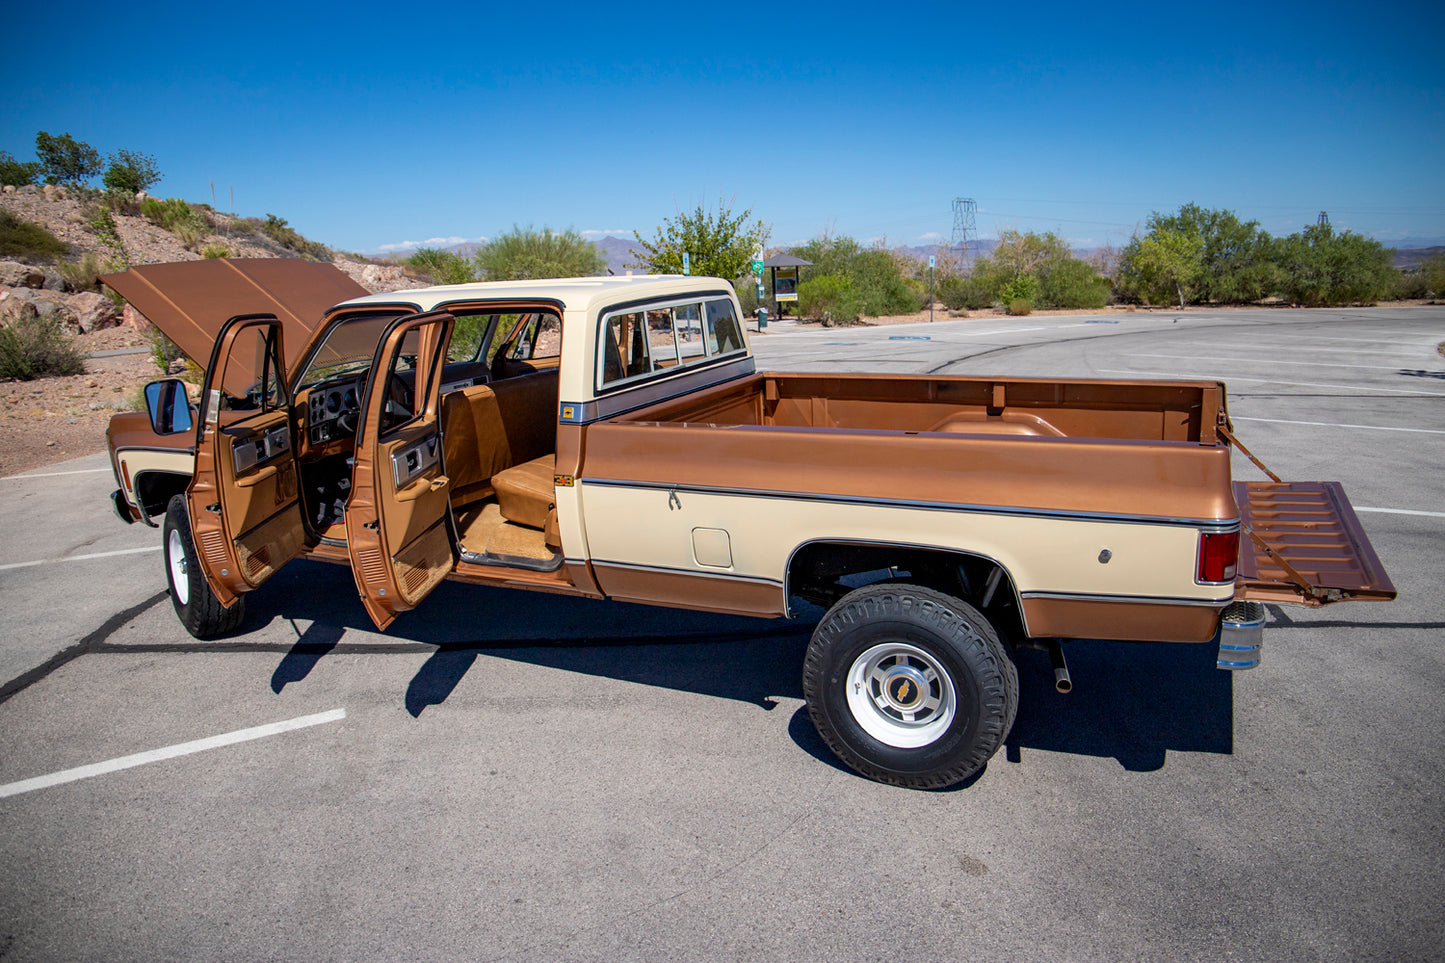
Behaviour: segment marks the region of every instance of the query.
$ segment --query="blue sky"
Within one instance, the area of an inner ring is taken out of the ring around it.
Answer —
[[[306,236],[341,249],[375,252],[408,242],[486,238],[518,224],[647,238],[675,210],[730,202],[772,225],[771,244],[800,243],[824,231],[908,246],[951,239],[953,197],[975,197],[981,236],[1005,227],[1058,232],[1081,247],[1121,242],[1154,211],[1173,211],[1186,202],[1229,209],[1279,235],[1294,232],[1328,210],[1333,224],[1386,241],[1445,237],[1445,5],[1434,3],[993,3],[708,5],[479,3],[305,5],[29,4],[7,10],[0,148],[32,160],[35,131],[69,132],[103,151],[126,148],[154,154],[165,177],[153,193],[209,202],[245,215],[279,214]]]

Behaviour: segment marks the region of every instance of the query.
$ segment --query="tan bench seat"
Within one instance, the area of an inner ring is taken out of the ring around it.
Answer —
[[[459,508],[493,495],[492,477],[500,471],[555,451],[558,372],[554,369],[462,389],[442,396],[442,425],[446,468],[451,481],[453,508]]]
[[[537,529],[546,529],[555,509],[554,479],[555,455],[549,455],[502,470],[493,476],[492,483],[502,516],[511,522]]]

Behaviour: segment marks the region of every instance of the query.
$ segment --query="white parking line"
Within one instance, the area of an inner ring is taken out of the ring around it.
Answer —
[[[1414,347],[1431,347],[1439,340],[1433,338],[1428,341],[1389,341],[1381,339],[1367,338],[1322,337],[1310,339],[1318,341],[1341,341],[1406,345]]]
[[[1319,362],[1301,362],[1283,361],[1272,358],[1247,358],[1184,356],[1161,354],[1138,353],[1128,357],[1157,358],[1193,361],[1209,361],[1218,362],[1321,367],[1335,367],[1398,371],[1402,365],[1381,366],[1377,365],[1359,365]]]
[[[1371,507],[1357,506],[1353,506],[1356,512],[1386,513],[1417,516],[1438,517],[1445,518],[1445,512],[1437,512]]]
[[[14,563],[0,564],[0,571],[67,562],[112,557],[146,552],[159,551],[161,546],[157,545],[147,547],[71,556],[54,559],[47,559]]]
[[[0,481],[31,479],[95,473],[108,473],[113,470],[108,467],[105,468],[43,473],[22,474],[2,477]]]
[[[1279,419],[1271,419],[1235,416],[1231,416],[1232,420],[1239,421],[1301,425],[1337,428],[1380,430],[1423,433],[1445,434],[1445,430],[1397,427],[1374,426],[1334,423],[1324,423],[1308,421],[1298,421]]]
[[[1231,374],[1217,377],[1230,383],[1239,382],[1325,388],[1341,390],[1348,390],[1445,397],[1445,393],[1403,388],[1382,388],[1331,383],[1315,383],[1241,377]],[[1096,369],[1099,373],[1129,375],[1136,378],[1143,377],[1177,379],[1183,377],[1177,372],[1141,371],[1129,369]]]
[[[255,727],[122,757],[115,759],[16,782],[0,785],[0,798],[102,775],[125,769],[308,727],[341,720],[347,716],[344,708],[276,723]]]

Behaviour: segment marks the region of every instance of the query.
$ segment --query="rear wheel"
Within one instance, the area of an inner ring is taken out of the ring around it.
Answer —
[[[946,788],[979,771],[1004,742],[1016,714],[1018,676],[991,623],[974,608],[957,598],[913,585],[881,584],[857,590],[844,597],[828,612],[813,635],[804,664],[803,689],[813,722],[826,743],[849,766],[871,779],[908,788]]]
[[[162,531],[164,559],[171,599],[178,618],[192,636],[204,640],[232,632],[244,618],[244,598],[240,598],[228,609],[223,607],[212,591],[200,568],[193,540],[185,495],[174,495],[168,504]]]

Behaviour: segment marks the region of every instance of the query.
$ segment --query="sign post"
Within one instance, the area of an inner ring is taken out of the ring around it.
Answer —
[[[759,331],[766,329],[768,321],[768,313],[767,308],[763,306],[765,295],[764,286],[762,278],[764,263],[760,256],[752,261],[752,272],[754,276],[758,306]]]
[[[933,311],[934,293],[934,277],[935,255],[929,255],[929,272],[930,282],[929,291],[930,295],[929,308],[929,320],[931,324],[934,319]]]
[[[690,252],[684,251],[682,256],[683,272],[684,275],[690,275]]]

